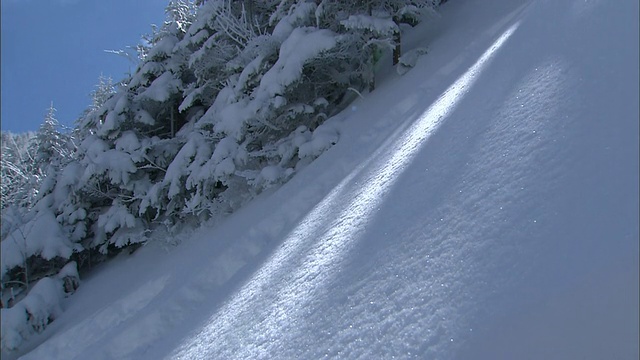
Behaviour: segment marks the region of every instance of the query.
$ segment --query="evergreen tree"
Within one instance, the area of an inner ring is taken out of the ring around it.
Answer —
[[[284,182],[338,140],[339,133],[326,121],[347,106],[359,92],[374,84],[376,64],[384,53],[399,53],[401,24],[416,25],[421,12],[434,6],[435,0],[376,0],[362,1],[326,0],[212,0],[196,2],[175,0],[166,7],[167,21],[152,32],[138,48],[140,60],[133,74],[114,86],[111,80],[101,77],[92,97],[92,103],[78,121],[72,135],[60,133],[52,105],[26,156],[18,161],[16,156],[4,157],[9,150],[3,133],[3,197],[14,190],[5,181],[4,174],[40,183],[37,204],[33,205],[35,196],[17,193],[13,201],[34,209],[26,220],[34,227],[46,220],[48,225],[56,228],[53,250],[48,253],[66,257],[108,252],[144,242],[155,228],[175,229],[232,211],[266,188]],[[34,251],[25,256],[43,256]]]
[[[47,173],[47,169],[49,165],[55,166],[59,167],[64,162],[63,158],[68,157],[70,153],[68,144],[69,140],[67,136],[59,132],[60,125],[55,116],[56,109],[54,107],[52,102],[31,145],[35,150],[35,159],[36,165],[43,173]]]
[[[3,210],[8,207],[13,206],[22,209],[28,210],[35,202],[38,185],[42,178],[42,174],[37,166],[35,148],[30,145],[35,137],[35,133],[14,134],[7,132],[1,132],[1,152],[0,156],[1,166],[1,199],[0,203]]]

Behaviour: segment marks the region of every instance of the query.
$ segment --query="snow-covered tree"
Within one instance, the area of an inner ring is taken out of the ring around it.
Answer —
[[[115,86],[109,79],[101,78],[92,96],[92,103],[76,124],[70,156],[59,156],[65,148],[58,139],[53,108],[40,131],[38,143],[58,153],[45,152],[32,159],[62,158],[41,184],[38,200],[23,230],[37,228],[44,222],[56,230],[48,245],[47,259],[75,257],[82,268],[84,254],[104,253],[144,242],[155,228],[174,229],[185,224],[195,224],[236,209],[264,189],[284,182],[337,141],[339,134],[330,119],[349,104],[357,94],[373,83],[377,62],[384,53],[399,52],[401,24],[416,24],[421,12],[435,5],[435,0],[373,0],[356,2],[341,0],[213,0],[194,2],[181,0],[170,2],[166,9],[167,21],[147,36],[139,48],[140,59],[134,72]],[[25,257],[43,257],[44,244],[23,246]],[[32,241],[25,231],[25,244]]]
[[[31,145],[34,149],[36,165],[43,173],[47,172],[50,166],[58,167],[65,163],[73,150],[71,145],[69,136],[59,131],[60,125],[55,116],[55,109],[52,102],[44,118],[44,120],[32,141]]]
[[[14,206],[27,209],[32,206],[36,198],[38,185],[42,178],[42,174],[36,164],[36,159],[35,148],[30,145],[35,137],[35,133],[13,134],[9,132],[2,132],[1,137],[1,152],[0,156],[1,166],[1,199],[0,203],[3,210],[10,206]]]
[[[91,92],[91,104],[87,110],[88,114],[92,112],[97,111],[106,103],[108,99],[112,97],[116,91],[116,88],[111,77],[107,77],[100,75],[98,79],[98,84],[96,84],[94,91]]]

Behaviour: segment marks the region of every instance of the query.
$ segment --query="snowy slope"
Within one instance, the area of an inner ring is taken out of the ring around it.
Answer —
[[[151,245],[105,266],[83,284],[66,305],[66,312],[32,343],[23,359],[253,359],[257,358],[312,359],[324,357],[355,359],[425,358],[432,359],[634,359],[638,357],[638,1],[609,2],[594,0],[495,0],[487,2],[458,0],[443,5],[441,18],[419,27],[406,39],[408,48],[429,45],[430,51],[406,76],[389,75],[374,92],[340,116],[342,135],[339,143],[280,189],[259,199],[219,224],[185,235],[183,244],[168,251]]]

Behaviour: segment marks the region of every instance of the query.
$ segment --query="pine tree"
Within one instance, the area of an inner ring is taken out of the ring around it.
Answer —
[[[13,206],[19,209],[29,210],[35,202],[37,195],[37,187],[41,180],[43,175],[37,165],[35,148],[31,145],[35,137],[35,133],[14,134],[6,132],[2,132],[0,161],[1,161],[1,199],[0,203],[3,210],[9,207]]]
[[[59,158],[67,155],[67,145],[63,136],[58,130],[60,125],[55,116],[56,109],[54,107],[52,102],[37,133],[32,144],[35,149],[35,156],[36,166],[45,172],[49,164],[55,163],[59,162]]]
[[[38,172],[42,186],[34,212],[56,220],[63,238],[72,243],[59,247],[92,254],[98,251],[105,253],[145,241],[150,231],[198,223],[238,207],[266,188],[284,182],[338,140],[339,134],[327,120],[347,106],[359,92],[374,84],[376,67],[384,54],[400,55],[401,25],[418,23],[420,13],[434,5],[432,0],[374,0],[362,1],[326,0],[213,0],[193,2],[179,0],[168,3],[166,22],[150,34],[139,48],[139,62],[134,72],[115,86],[110,79],[101,77],[92,97],[92,103],[78,121],[71,136],[59,131],[52,105],[29,153],[33,155],[32,168],[22,167],[13,175]],[[43,164],[53,164],[43,173]]]

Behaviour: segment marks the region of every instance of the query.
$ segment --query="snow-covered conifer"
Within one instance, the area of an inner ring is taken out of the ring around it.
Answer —
[[[52,102],[45,116],[44,120],[31,144],[35,149],[35,158],[36,164],[44,174],[49,166],[57,167],[66,162],[66,158],[70,156],[72,150],[69,145],[70,140],[68,135],[64,134],[59,131],[60,125],[55,116],[55,109]]]
[[[33,152],[33,169],[42,170],[38,164],[54,163],[41,185],[38,201],[26,222],[32,228],[45,218],[62,240],[51,240],[57,256],[68,257],[80,253],[104,252],[142,242],[157,227],[173,228],[186,223],[198,223],[237,208],[264,189],[284,182],[337,141],[340,133],[330,119],[348,105],[358,93],[372,84],[381,54],[399,50],[401,23],[417,23],[419,12],[435,4],[433,0],[374,0],[354,2],[334,0],[198,1],[175,0],[166,7],[167,20],[146,37],[139,49],[140,59],[134,72],[114,86],[110,79],[100,78],[90,106],[76,124],[71,147],[68,135],[58,132],[53,107],[33,143],[43,148]],[[5,169],[3,156],[3,171],[18,176],[33,172],[31,168]],[[41,256],[36,245],[28,245],[25,256]],[[3,195],[9,189],[3,180]]]

